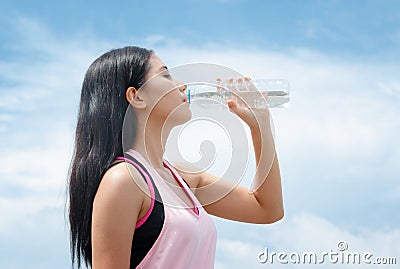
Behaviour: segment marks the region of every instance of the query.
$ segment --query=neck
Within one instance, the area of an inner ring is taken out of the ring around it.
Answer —
[[[133,145],[132,149],[140,153],[149,163],[152,166],[156,169],[163,170],[165,169],[163,163],[163,156],[165,151],[165,147],[167,139],[172,127],[161,124],[154,122],[148,121],[145,125],[141,124],[145,121],[140,121],[137,127],[137,131],[134,145]]]

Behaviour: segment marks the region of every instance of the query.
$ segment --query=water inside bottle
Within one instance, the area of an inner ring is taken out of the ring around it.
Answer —
[[[236,99],[240,105],[245,107],[256,108],[283,108],[288,106],[289,100],[289,95],[287,91],[270,91],[266,92],[248,91],[240,91],[235,93],[237,95]]]
[[[205,84],[206,85],[189,85],[187,92],[189,101],[206,109],[222,109],[227,108],[226,102],[229,98],[235,100],[240,106],[252,108],[282,108],[287,107],[290,100],[289,95],[288,87],[282,87],[282,89],[274,88],[267,91],[247,90],[242,91],[236,90],[228,90],[227,88],[214,86]]]

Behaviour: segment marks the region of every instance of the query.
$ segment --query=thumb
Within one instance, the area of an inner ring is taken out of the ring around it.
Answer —
[[[243,108],[239,106],[236,100],[229,99],[228,101],[227,99],[227,104],[230,111],[240,117],[244,114]]]
[[[237,103],[231,99],[228,99],[227,102],[228,107],[231,112],[236,112],[238,108]]]

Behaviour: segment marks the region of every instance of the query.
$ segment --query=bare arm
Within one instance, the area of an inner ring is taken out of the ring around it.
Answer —
[[[131,247],[133,237],[136,223],[141,210],[145,195],[140,188],[135,182],[143,182],[139,173],[134,169],[127,169],[128,165],[119,164],[110,168],[104,175],[94,200],[93,206],[92,223],[92,269],[114,268],[121,269],[128,269],[130,265]],[[132,177],[140,180],[133,181]]]
[[[269,112],[257,114],[257,120],[251,119],[247,113],[244,121],[252,123],[249,124],[251,131],[256,162],[256,172],[253,180],[254,192],[241,185],[234,185],[231,180],[226,180],[206,172],[193,176],[189,174],[182,173],[183,178],[188,179],[190,186],[195,189],[194,193],[208,213],[222,218],[250,223],[272,223],[282,219],[284,214],[281,183],[281,179],[279,165],[272,134],[269,118]],[[187,170],[194,171],[193,167]]]

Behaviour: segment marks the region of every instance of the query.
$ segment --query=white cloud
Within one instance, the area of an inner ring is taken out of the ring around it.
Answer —
[[[72,152],[72,135],[67,129],[49,132],[43,141],[52,141],[38,146],[33,143],[30,148],[23,149],[10,147],[3,150],[0,154],[0,158],[2,161],[0,174],[2,179],[1,184],[20,188],[26,190],[37,192],[56,191],[60,191],[66,181],[66,176]]]
[[[245,241],[239,237],[233,239],[221,238],[218,239],[217,246],[216,269],[225,268],[254,268],[257,264],[257,254],[261,249],[256,245]]]
[[[388,230],[369,230],[360,228],[354,231],[348,230],[341,225],[329,221],[311,213],[304,212],[285,217],[283,221],[271,225],[261,226],[249,226],[243,234],[234,238],[220,238],[217,245],[217,264],[222,268],[258,268],[262,267],[275,268],[314,268],[315,264],[295,264],[287,258],[288,264],[280,264],[276,256],[273,264],[270,257],[265,264],[259,264],[256,256],[267,248],[270,256],[272,252],[278,253],[283,252],[287,254],[294,253],[301,255],[306,252],[314,252],[320,261],[324,252],[334,251],[339,253],[338,243],[342,241],[347,243],[348,249],[344,252],[351,253],[358,252],[361,256],[366,252],[373,254],[373,257],[395,257],[399,262],[400,248],[400,229]],[[349,266],[346,264],[334,264],[335,268],[357,268],[364,266],[356,264]],[[318,266],[318,268],[332,268],[333,265],[326,259],[324,263]]]
[[[379,82],[378,80],[377,85],[378,89],[380,89],[384,92],[388,94],[393,96],[394,100],[396,100],[398,101],[400,97],[400,81],[393,81]]]
[[[349,250],[355,250],[365,251],[370,250],[379,255],[400,255],[400,244],[396,244],[400,241],[400,229],[396,229],[387,231],[383,230],[382,231],[376,230],[372,231],[362,227],[352,230],[347,230],[346,225],[342,225],[338,223],[334,223],[311,213],[303,212],[288,218],[283,223],[272,226],[271,229],[267,228],[268,233],[269,243],[276,248],[283,250],[306,251],[319,250],[337,249],[337,245],[338,241],[346,241],[349,246]]]
[[[63,212],[64,206],[64,201],[63,197],[58,197],[57,192],[49,193],[43,192],[44,196],[37,193],[33,193],[19,197],[4,198],[0,197],[0,206],[2,210],[2,219],[0,223],[0,245],[2,250],[0,254],[0,264],[1,268],[71,268],[69,258],[68,232]]]
[[[324,26],[322,22],[313,20],[308,20],[310,21],[299,21],[298,23],[300,27],[302,27],[306,37],[309,39],[315,40],[322,39],[327,39],[332,41],[336,41],[344,39],[344,38],[343,34],[341,34],[332,30],[325,26]]]

